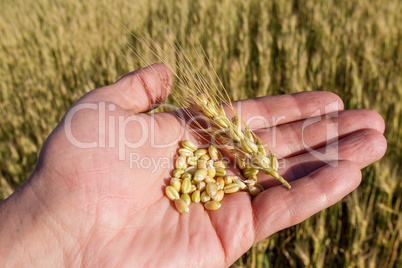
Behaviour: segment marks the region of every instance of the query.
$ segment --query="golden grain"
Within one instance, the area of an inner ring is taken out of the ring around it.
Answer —
[[[207,161],[211,159],[211,157],[207,154],[203,155],[199,158],[206,161]]]
[[[261,191],[258,187],[254,186],[250,186],[249,188],[248,186],[248,189],[251,195],[254,197],[261,193]]]
[[[178,212],[179,211],[181,213],[187,213],[189,212],[189,208],[186,202],[179,198],[175,200],[175,206]]]
[[[245,188],[246,190],[247,186],[238,176],[234,176],[233,179],[233,181],[239,185],[240,189],[244,190]]]
[[[199,169],[195,166],[191,166],[187,168],[184,170],[184,172],[189,173],[192,175],[194,175],[194,173]]]
[[[225,186],[223,189],[226,194],[234,193],[238,191],[239,191],[240,188],[238,184],[236,183],[232,183],[230,184]]]
[[[201,192],[200,198],[201,202],[206,203],[204,202],[208,202],[211,198],[207,193],[205,190]]]
[[[207,176],[204,181],[207,183],[216,183],[216,180],[208,176]]]
[[[194,175],[194,179],[196,182],[203,181],[207,176],[207,170],[205,169],[200,169],[196,171]]]
[[[180,156],[191,157],[189,156],[194,156],[193,152],[190,150],[186,148],[180,148],[179,151],[178,150]]]
[[[227,168],[227,164],[223,161],[217,161],[213,163],[213,166],[216,168]]]
[[[175,177],[174,177],[172,178],[171,178],[170,182],[170,186],[172,186],[177,190],[175,191],[179,192],[181,188],[181,180]]]
[[[189,195],[190,194],[184,193],[180,196],[180,200],[181,199],[186,202],[187,206],[189,206],[191,202],[191,199]]]
[[[212,177],[210,178],[214,178],[216,174],[216,169],[212,166],[213,167],[208,167],[207,170],[207,176]]]
[[[213,201],[209,201],[204,204],[204,207],[208,210],[216,210],[220,208],[221,207],[221,203],[215,200],[211,200]]]
[[[216,168],[216,176],[225,176],[226,174],[226,170],[225,169],[220,167],[221,168]]]
[[[191,179],[192,177],[191,173],[186,172],[182,174],[181,178],[182,180],[185,179]]]
[[[256,182],[255,181],[251,181],[247,183],[246,184],[247,188],[250,189],[250,187],[257,185],[256,184]]]
[[[236,156],[235,159],[237,165],[241,170],[245,170],[243,169],[247,168],[247,166],[245,162],[246,161],[244,161],[239,157]]]
[[[197,157],[195,156],[189,156],[191,157],[187,157],[187,164],[192,166],[196,166],[197,164]]]
[[[229,185],[229,184],[233,183],[233,177],[235,176],[229,175],[224,177],[225,185]]]
[[[215,198],[213,199],[219,202],[221,202],[221,201],[224,197],[224,190],[220,190],[216,192],[218,193],[217,194]]]
[[[184,156],[180,156],[176,161],[175,167],[177,168],[175,169],[185,169],[187,168],[186,157]]]
[[[197,190],[197,186],[193,184],[192,183],[190,189],[189,194],[190,194]]]
[[[203,191],[204,190],[206,186],[206,182],[202,181],[198,182],[197,183],[197,189],[201,191]]]
[[[194,154],[197,158],[199,158],[204,155],[207,154],[207,150],[205,149],[199,149],[195,151]]]
[[[201,159],[199,160],[198,161],[198,169],[207,169],[207,160]]]
[[[180,196],[177,190],[172,186],[167,186],[165,189],[166,196],[171,200],[173,201],[180,198]]]
[[[221,158],[220,152],[217,149],[215,145],[211,144],[208,149],[209,155],[211,156],[212,160],[217,161]]]
[[[182,180],[181,192],[184,193],[189,193],[191,190],[191,184],[192,186],[190,179],[188,178],[186,178]]]
[[[219,177],[216,179],[217,189],[219,190],[223,189],[224,185],[225,187],[225,182],[223,177]]]
[[[177,169],[173,171],[173,176],[177,178],[181,178],[181,177],[184,172],[184,170],[182,169]]]
[[[216,183],[212,182],[211,183],[207,183],[206,187],[206,191],[209,196],[213,199],[216,197],[217,191],[217,187]]]
[[[216,169],[214,166],[214,162],[211,158],[211,160],[208,160],[207,163],[207,168],[215,168]]]
[[[184,140],[186,141],[183,141],[182,146],[187,149],[191,151],[192,152],[196,151],[198,147],[192,142],[188,140]]]
[[[193,202],[198,203],[200,202],[200,190],[197,190],[192,193],[192,197],[191,198]]]

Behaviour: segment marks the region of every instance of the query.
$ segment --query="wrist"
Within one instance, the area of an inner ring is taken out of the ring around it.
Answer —
[[[42,184],[41,178],[33,174],[29,180],[11,196],[6,200],[0,204],[0,241],[0,267],[9,266],[25,266],[53,266],[65,264],[65,252],[68,252],[67,247],[74,244],[74,242],[61,224],[62,222],[57,218],[58,214],[52,215],[51,207],[48,207],[41,197],[44,196],[40,189],[36,189],[35,185]],[[39,181],[39,183],[34,182]]]

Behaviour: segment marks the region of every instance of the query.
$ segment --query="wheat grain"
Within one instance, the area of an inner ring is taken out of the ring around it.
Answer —
[[[173,176],[177,178],[181,178],[181,177],[184,172],[184,170],[182,169],[177,169],[173,171]]]
[[[191,183],[190,178],[186,178],[184,179],[183,179],[181,188],[181,192],[184,193],[189,193],[191,190]]]
[[[180,200],[181,199],[186,202],[187,206],[189,206],[191,202],[191,199],[189,195],[190,194],[184,193],[180,196]]]
[[[171,178],[170,182],[170,186],[174,187],[175,188],[177,192],[179,192],[181,188],[181,180],[175,177],[174,177],[172,178]]]
[[[205,190],[201,192],[200,198],[201,202],[205,203],[206,202],[210,201],[211,197],[209,196]]]
[[[224,185],[225,187],[225,182],[223,177],[218,177],[216,180],[217,185],[217,189],[219,190],[223,189]]]
[[[233,181],[239,185],[240,189],[244,190],[245,188],[246,190],[247,186],[242,180],[243,179],[241,179],[237,176],[233,176]]]
[[[204,181],[206,181],[204,182],[208,184],[209,183],[216,183],[216,180],[208,176],[207,176]]]
[[[233,183],[233,178],[232,180],[233,176],[225,176],[224,179],[225,185],[229,185],[229,184]]]
[[[220,208],[221,207],[221,203],[216,200],[211,200],[213,201],[209,201],[204,204],[204,207],[208,210],[216,210]]]
[[[212,158],[207,154],[203,155],[198,159],[206,160],[204,161],[208,161]]]
[[[191,185],[190,189],[189,194],[191,194],[195,191],[197,190],[197,186],[195,184],[191,184]]]
[[[175,200],[175,206],[177,210],[181,213],[188,213],[189,211],[189,207],[186,202],[179,198]]]
[[[225,168],[224,168],[218,167],[220,168],[216,168],[215,173],[216,171],[216,176],[224,176],[226,175],[226,171]]]
[[[238,192],[240,188],[238,184],[236,183],[232,183],[230,184],[225,186],[223,189],[226,194],[233,193],[237,192],[237,190]]]
[[[194,175],[194,180],[197,182],[204,181],[207,176],[207,170],[205,169],[200,169],[196,171]]]
[[[213,199],[219,202],[224,198],[224,192],[223,190],[219,190],[218,192],[217,190],[217,194],[215,198]]]
[[[187,168],[186,157],[184,156],[180,156],[176,161],[175,165],[176,169],[185,169]]]
[[[171,200],[173,201],[180,198],[180,196],[178,192],[173,186],[167,186],[165,189],[166,196]]]
[[[198,161],[198,168],[201,169],[207,169],[207,160],[201,159],[199,160]]]
[[[192,193],[192,197],[191,198],[193,202],[198,203],[200,202],[200,190],[197,190]]]
[[[183,141],[182,146],[183,144],[183,149],[186,149],[192,152],[196,151],[198,148],[198,146],[192,142],[188,140],[184,140],[186,141]],[[180,153],[180,148],[179,151]]]
[[[198,159],[206,154],[207,154],[208,151],[205,149],[199,149],[195,151],[194,154],[196,158],[197,156],[197,160]]]
[[[260,189],[258,187],[254,186],[248,186],[248,189],[251,195],[255,197],[256,196],[261,193]]]
[[[187,168],[183,171],[186,173],[190,173],[188,174],[194,175],[195,173],[198,169],[196,166],[191,166]]]
[[[201,191],[203,191],[205,189],[206,185],[207,184],[203,181],[199,181],[201,182],[197,182],[197,189]]]
[[[206,191],[209,196],[213,199],[216,197],[217,191],[217,186],[215,182],[209,182],[211,183],[207,183],[206,187]]]
[[[192,177],[191,173],[185,172],[181,175],[181,179],[183,180],[186,179],[190,179],[190,181]]]
[[[226,162],[222,161],[217,161],[213,163],[213,166],[216,168],[227,168],[227,166],[228,166]]]
[[[189,157],[194,155],[193,152],[194,151],[192,151],[187,148],[180,148],[179,151],[179,155],[182,156]]]
[[[216,170],[213,166],[209,166],[207,169],[207,176],[210,176],[208,177],[214,178],[216,175]]]
[[[221,154],[220,153],[216,147],[212,144],[211,144],[208,149],[209,155],[211,156],[212,160],[217,161],[222,158]]]
[[[197,157],[195,156],[191,156],[187,157],[187,164],[191,166],[196,166],[198,161]]]

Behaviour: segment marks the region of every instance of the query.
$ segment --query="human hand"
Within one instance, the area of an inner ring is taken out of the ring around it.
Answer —
[[[226,195],[218,211],[206,211],[201,204],[192,204],[188,214],[179,214],[163,192],[171,176],[172,168],[163,168],[164,159],[171,164],[178,148],[178,141],[189,138],[201,142],[196,135],[183,126],[174,113],[166,112],[149,115],[144,113],[154,104],[167,98],[170,73],[164,65],[154,65],[125,76],[114,84],[94,90],[80,99],[70,110],[45,142],[35,170],[24,185],[0,205],[0,214],[3,220],[0,224],[0,261],[10,265],[38,265],[93,266],[101,263],[106,266],[202,266],[215,267],[228,266],[234,262],[256,242],[280,230],[298,223],[337,202],[359,185],[361,178],[360,169],[381,158],[386,151],[386,142],[383,136],[384,122],[376,112],[365,110],[342,111],[343,103],[336,95],[326,92],[305,92],[292,95],[274,96],[236,102],[235,106],[241,106],[241,116],[245,121],[249,120],[256,133],[281,160],[280,174],[291,183],[292,189],[288,190],[266,175],[259,173],[259,181],[266,190],[252,200],[247,192]],[[144,143],[139,149],[125,146],[135,143]],[[118,127],[112,132],[109,123],[114,120]],[[130,143],[121,145],[122,137],[127,137]],[[270,126],[262,124],[261,118],[267,119]],[[159,73],[159,78],[155,78],[154,69]],[[165,145],[157,149],[154,144]]]

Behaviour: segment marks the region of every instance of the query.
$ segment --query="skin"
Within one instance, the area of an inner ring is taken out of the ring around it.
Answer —
[[[126,160],[118,160],[119,148],[109,146],[84,149],[73,145],[67,138],[65,129],[70,127],[77,140],[85,142],[99,141],[98,110],[87,109],[77,112],[69,123],[66,115],[43,145],[37,165],[27,182],[0,205],[0,266],[98,266],[151,266],[176,267],[187,266],[224,267],[233,263],[255,243],[283,229],[296,224],[339,201],[358,186],[361,180],[361,169],[381,158],[386,150],[383,119],[376,112],[368,110],[354,110],[344,111],[341,99],[331,92],[304,92],[291,95],[274,96],[236,102],[233,106],[242,108],[241,115],[276,154],[280,161],[280,174],[291,182],[292,189],[288,190],[272,178],[263,174],[258,175],[260,183],[267,189],[253,200],[244,192],[225,196],[220,209],[216,211],[205,211],[201,204],[191,204],[189,214],[179,214],[172,203],[163,193],[171,175],[172,168],[142,168],[129,165],[129,155],[134,152],[144,158],[170,157],[176,154],[179,140],[186,139],[201,141],[186,128],[184,129],[173,113],[145,114],[153,104],[166,98],[172,78],[166,66],[158,64],[128,74],[113,84],[90,92],[81,98],[73,107],[82,104],[114,104],[115,110],[106,109],[106,118],[122,116],[134,118],[125,128],[126,137],[133,142],[140,140],[146,128],[153,122],[154,141],[158,144],[173,143],[163,148],[153,148],[149,137],[140,148],[125,148]],[[260,120],[252,120],[256,114],[268,118],[269,127]],[[319,160],[306,148],[321,153]],[[311,117],[317,122],[307,126]],[[110,141],[107,131],[104,140]]]

